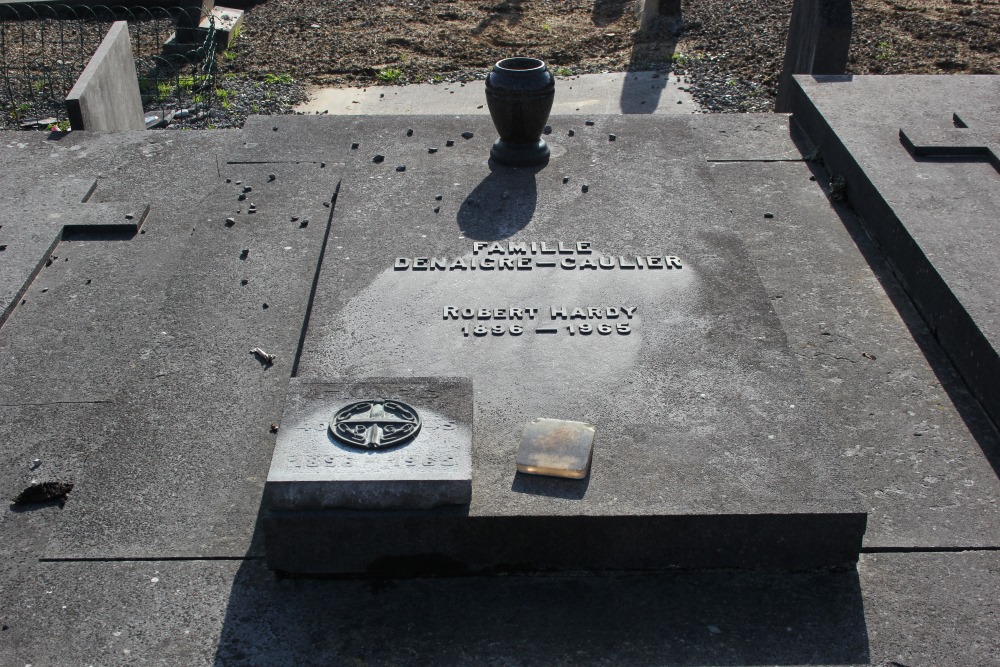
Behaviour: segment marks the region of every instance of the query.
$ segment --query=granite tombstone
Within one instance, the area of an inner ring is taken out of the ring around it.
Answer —
[[[548,167],[508,168],[487,159],[493,134],[440,117],[409,121],[394,132],[387,123],[370,151],[392,157],[379,164],[360,155],[337,201],[331,231],[269,480],[265,519],[268,562],[276,570],[305,573],[372,572],[390,563],[393,570],[469,572],[511,569],[652,569],[675,566],[837,566],[856,559],[866,521],[851,488],[839,475],[833,456],[838,435],[803,381],[754,266],[707,171],[681,157],[697,139],[690,133],[665,137],[658,123],[554,119]],[[457,481],[436,478],[429,495],[400,492],[400,485],[418,483],[404,468],[388,474],[378,462],[412,454],[432,460],[458,452],[423,432],[409,445],[349,454],[381,471],[359,487],[358,469],[329,431],[331,415],[351,401],[392,397],[421,409],[418,386],[435,378],[465,378],[470,404],[457,423],[470,434],[461,451],[469,457],[461,494],[442,491]],[[540,468],[517,458],[526,422],[553,420],[593,425],[593,447],[564,480],[534,474]],[[643,154],[685,177],[663,180],[663,171],[606,167]],[[339,393],[303,408],[303,391],[373,382],[366,392]],[[287,466],[293,448],[326,463],[327,472]],[[425,150],[464,135],[444,156]],[[339,129],[346,137],[355,129],[345,120]],[[377,383],[396,383],[391,397]],[[406,163],[405,173],[387,165]]]

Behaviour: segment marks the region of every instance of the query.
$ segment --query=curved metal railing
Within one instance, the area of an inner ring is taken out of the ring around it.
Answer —
[[[41,118],[66,119],[64,99],[114,21],[127,21],[143,100],[148,109],[158,109],[165,115],[170,107],[177,110],[200,104],[203,109],[211,108],[214,101],[216,52],[214,22],[210,20],[207,33],[202,34],[195,30],[203,19],[199,7],[144,7],[63,5],[59,4],[0,4],[0,114],[0,127],[20,127],[25,121]],[[164,45],[174,32],[187,36],[199,35],[197,41],[176,52],[165,52]]]

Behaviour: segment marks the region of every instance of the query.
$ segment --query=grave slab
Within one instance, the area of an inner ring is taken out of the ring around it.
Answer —
[[[82,473],[77,501],[65,514],[49,543],[49,558],[163,556],[242,556],[249,549],[274,436],[272,425],[280,421],[282,401],[291,374],[317,264],[329,223],[329,205],[339,178],[334,170],[310,165],[232,165],[192,202],[196,208],[165,213],[163,222],[152,226],[137,249],[121,249],[117,272],[128,267],[130,276],[141,276],[144,264],[156,264],[165,275],[153,274],[151,283],[140,283],[135,291],[158,295],[149,308],[126,326],[139,334],[119,354],[119,364],[130,370],[113,397],[121,412],[109,435],[113,443],[89,459]],[[261,363],[250,351],[258,347],[277,357],[272,364]],[[249,185],[252,197],[237,199]],[[253,201],[258,208],[251,214],[246,206]],[[118,499],[129,496],[135,501],[122,504]]]
[[[282,532],[285,548],[306,554],[298,572],[359,571],[426,558],[445,568],[651,568],[675,566],[823,566],[853,561],[866,523],[853,490],[833,460],[842,446],[796,366],[752,262],[708,176],[704,134],[688,119],[598,118],[592,126],[575,117],[552,117],[554,159],[542,170],[507,170],[487,164],[488,148],[494,137],[487,117],[355,120],[323,119],[331,137],[362,136],[368,149],[392,157],[381,163],[357,154],[348,165],[304,343],[298,377],[316,382],[345,377],[472,377],[476,390],[472,503],[467,511],[439,509],[430,514],[386,513],[376,525],[364,512],[306,515]],[[586,480],[555,480],[516,473],[515,457],[524,423],[536,417],[588,422],[598,427],[591,473]],[[459,137],[442,157],[423,146],[429,137]],[[788,123],[779,115],[760,123]],[[638,162],[648,168],[611,168]]]
[[[358,258],[346,235],[382,240],[358,218],[306,240],[318,253],[291,268],[270,260],[254,267],[248,288],[273,280],[246,300],[218,287],[234,277],[225,259],[251,242],[283,238],[265,198],[256,228],[241,217],[228,238],[215,229],[217,205],[231,201],[225,141],[244,134],[209,132],[66,137],[58,142],[12,139],[0,152],[28,156],[20,163],[41,182],[102,177],[89,202],[123,204],[145,194],[152,213],[132,241],[60,242],[60,262],[43,268],[29,288],[29,303],[0,326],[3,436],[2,489],[17,490],[25,460],[38,456],[80,476],[67,505],[4,512],[0,570],[0,664],[298,664],[311,662],[575,664],[600,661],[636,664],[995,664],[997,574],[994,481],[972,442],[987,450],[983,417],[939,352],[880,255],[847,216],[838,228],[803,162],[733,164],[788,152],[794,145],[770,117],[695,118],[651,136],[662,147],[636,161],[600,151],[598,130],[628,139],[627,127],[596,119],[589,157],[564,174],[572,181],[583,173],[598,204],[593,208],[641,247],[661,237],[642,234],[635,203],[612,215],[595,173],[610,164],[627,170],[626,192],[656,203],[656,219],[686,244],[682,259],[719,232],[726,240],[720,260],[742,251],[756,287],[738,294],[755,305],[763,294],[773,311],[759,328],[746,326],[748,307],[705,332],[744,332],[747,346],[774,344],[765,379],[783,370],[790,359],[815,406],[807,420],[830,445],[834,462],[860,490],[871,524],[856,572],[710,572],[312,581],[274,577],[261,556],[256,508],[282,407],[304,313],[313,314],[307,333],[327,327],[316,308],[351,278],[321,273],[316,293],[271,327],[260,326],[260,297],[283,287],[308,294],[321,256],[324,270]],[[449,216],[446,229],[466,237],[457,213],[480,177],[491,136],[472,154],[457,154],[466,176],[436,183],[404,149],[407,171],[371,172],[370,155],[354,163],[343,129],[306,118],[316,157],[352,163],[345,185],[415,176],[430,191],[412,207],[406,187],[388,193],[396,231],[415,242],[432,227],[434,205]],[[708,518],[670,525],[657,516],[628,518],[616,532],[597,525],[594,515],[567,515],[570,522],[547,545],[557,557],[575,549],[625,563],[615,547],[647,549],[664,563],[664,544],[686,549],[676,559],[710,566],[724,559],[681,543],[677,536],[705,535]],[[326,210],[313,196],[336,187],[317,164],[255,167],[303,186],[286,200]],[[713,389],[698,401],[676,403],[696,426],[741,419],[754,399],[714,401]],[[569,224],[592,229],[584,206],[551,196],[562,183],[536,179],[534,212],[548,231],[559,208],[566,208]],[[258,334],[290,340],[274,367],[258,376],[227,371],[228,364],[252,360],[242,346]],[[523,394],[584,365],[600,382],[609,376],[599,357],[567,354],[518,385]],[[468,516],[480,521],[487,550],[518,530],[544,535],[515,516],[485,515],[485,498],[474,499]],[[476,408],[476,428],[502,443],[505,405],[494,402]],[[754,526],[740,515],[717,519],[718,538],[750,545]],[[505,451],[489,450],[473,469],[509,475],[520,426]],[[337,547],[365,539],[357,562],[366,567],[371,515],[358,515]],[[701,264],[684,265],[719,292],[740,285]],[[379,346],[369,331],[344,330],[332,346]],[[765,532],[749,564],[777,554],[773,535]],[[51,532],[57,543],[83,545],[44,561]],[[709,212],[672,219],[675,199],[680,210],[702,201]],[[556,508],[579,501],[555,485],[549,501]],[[389,559],[373,570],[398,576],[409,563]],[[467,229],[482,229],[493,209],[464,218]],[[473,197],[503,204],[503,190],[482,189]],[[800,533],[811,541],[816,517],[806,515]],[[778,338],[757,342],[754,333],[773,325]],[[800,423],[775,409],[772,418],[793,429]],[[469,362],[442,358],[433,361],[441,370]],[[670,347],[659,346],[666,363],[680,363]],[[570,387],[585,402],[598,389]],[[699,379],[664,376],[686,389]],[[478,239],[457,239],[463,257]],[[29,196],[38,203],[50,197],[41,187]],[[787,551],[778,564],[804,562]],[[702,157],[682,162],[674,150]],[[445,185],[473,180],[467,191]],[[162,330],[181,339],[161,343]],[[400,137],[391,125],[379,137]],[[554,401],[570,391],[556,384]],[[352,195],[355,210],[370,206]]]
[[[792,117],[810,141],[820,147],[827,169],[844,179],[845,193],[930,327],[994,422],[1000,422],[1000,357],[997,352],[1000,336],[1000,291],[995,274],[1000,231],[992,222],[1000,213],[999,175],[987,149],[996,149],[996,123],[1000,82],[992,76],[820,76],[796,78]],[[983,149],[979,155],[958,155],[959,149],[944,155],[912,155],[906,147],[910,135],[939,149],[976,146]],[[984,120],[958,128],[954,116],[969,112]]]
[[[850,207],[829,202],[826,172],[813,162],[713,162],[710,172],[729,208],[742,214],[734,218],[734,228],[745,242],[798,363],[850,444],[837,454],[840,467],[851,476],[869,514],[865,548],[990,548],[1000,545],[1000,437],[889,270]]]

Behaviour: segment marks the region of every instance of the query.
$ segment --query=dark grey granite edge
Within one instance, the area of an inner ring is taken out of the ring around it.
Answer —
[[[800,83],[796,76],[791,102],[793,124],[813,145],[819,148],[826,168],[833,178],[844,177],[847,201],[857,212],[866,231],[878,247],[893,272],[973,394],[996,424],[1000,424],[1000,356],[910,234],[893,208],[874,185],[870,176],[854,157]]]

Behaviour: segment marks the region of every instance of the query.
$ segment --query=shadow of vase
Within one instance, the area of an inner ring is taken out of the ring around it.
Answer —
[[[473,190],[462,203],[457,214],[457,222],[460,229],[467,238],[475,240],[491,241],[509,238],[526,227],[530,223],[535,211],[537,200],[536,174],[544,167],[507,167],[497,164],[491,160],[489,164],[491,172]]]

